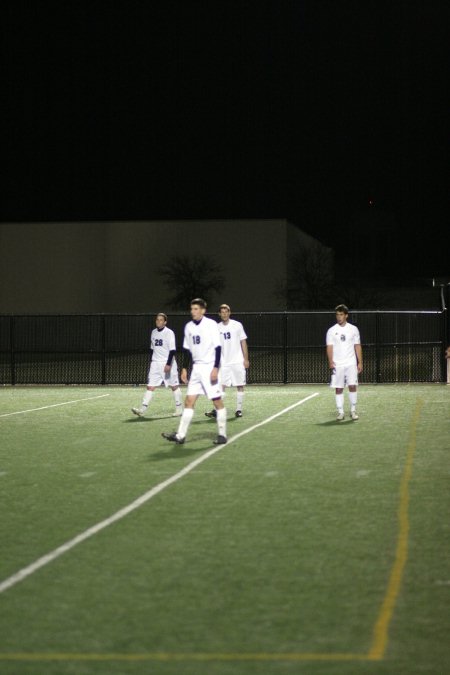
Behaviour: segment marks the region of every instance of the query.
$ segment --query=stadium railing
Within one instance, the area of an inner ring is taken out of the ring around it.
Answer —
[[[149,359],[149,340],[156,312],[147,314],[35,315],[0,315],[0,385],[29,384],[71,384],[96,385],[141,384],[145,382]],[[445,349],[448,343],[445,311],[352,311],[350,321],[359,327],[364,351],[364,370],[360,382],[373,383],[446,382]],[[245,312],[232,314],[234,318],[242,322],[247,332],[250,356],[249,384],[327,383],[330,376],[324,346],[326,330],[334,323],[334,313],[317,311],[296,312]],[[187,313],[170,313],[168,325],[175,331],[178,349],[181,353],[184,323],[190,318]]]

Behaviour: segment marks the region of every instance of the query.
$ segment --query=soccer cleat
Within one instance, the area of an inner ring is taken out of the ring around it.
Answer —
[[[237,410],[235,413],[235,417],[237,418],[241,418],[242,416],[242,412],[241,410]]]
[[[216,445],[225,444],[227,443],[227,439],[225,436],[219,435],[218,435],[216,439],[212,442]]]
[[[131,410],[134,414],[140,417],[143,417],[145,414],[146,410],[143,408],[137,408],[133,407]]]
[[[182,415],[182,412],[180,411],[175,411],[172,415],[172,417],[178,417]]]
[[[352,420],[357,420],[359,419],[359,415],[357,414],[356,410],[354,410],[350,412],[350,416]]]
[[[209,418],[215,418],[217,417],[217,413],[215,409],[212,410],[208,412],[205,412],[205,416],[207,416]]]
[[[160,435],[167,440],[175,442],[177,444],[184,444],[185,440],[185,438],[178,437],[177,432],[167,433],[164,432]]]
[[[344,412],[338,412],[337,417],[336,415],[336,420],[339,421],[345,420],[344,419],[345,417]]]

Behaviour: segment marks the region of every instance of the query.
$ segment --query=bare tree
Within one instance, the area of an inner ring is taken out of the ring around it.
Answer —
[[[201,254],[197,254],[191,257],[182,255],[174,256],[171,261],[160,267],[159,272],[171,294],[166,303],[173,309],[186,309],[193,298],[202,297],[210,304],[211,300],[215,293],[219,293],[224,289],[225,285],[222,268],[211,258]]]
[[[314,309],[328,308],[333,291],[333,251],[322,246],[318,241],[311,245],[298,250],[296,254],[291,257],[288,264],[287,282],[278,286],[277,295],[283,298],[287,310]]]
[[[311,310],[328,309],[342,303],[354,308],[365,309],[375,309],[383,306],[385,296],[382,289],[375,286],[365,279],[359,279],[350,274],[345,274],[345,282],[334,279],[333,260],[333,253],[331,249],[326,249],[318,243],[311,246],[303,248],[290,258],[288,269],[287,281],[278,283],[276,294],[284,301],[287,310]]]

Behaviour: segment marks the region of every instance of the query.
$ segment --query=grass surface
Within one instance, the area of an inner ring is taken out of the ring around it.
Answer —
[[[217,425],[202,414],[211,406],[201,397],[185,446],[175,446],[161,438],[161,432],[176,430],[171,392],[157,391],[146,419],[135,418],[128,410],[142,401],[142,388],[8,388],[0,391],[0,477],[1,537],[0,580],[7,583],[0,595],[0,672],[4,675],[142,675],[241,675],[354,674],[437,675],[450,673],[449,622],[450,568],[448,552],[449,529],[449,388],[443,385],[403,386],[362,386],[359,395],[360,421],[334,422],[334,394],[326,386],[248,387],[242,420],[233,419],[235,391],[227,395],[229,444],[209,455]],[[143,503],[107,526],[108,519],[144,495]],[[106,525],[77,544],[72,539],[99,523]],[[67,541],[72,547],[58,556],[54,552]],[[22,580],[13,575],[27,569]],[[40,559],[37,570],[28,567]]]

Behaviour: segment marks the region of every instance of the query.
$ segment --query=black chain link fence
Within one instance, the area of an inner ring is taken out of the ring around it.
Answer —
[[[154,314],[148,315],[78,315],[0,316],[0,384],[91,384],[95,385],[140,384],[145,382],[148,368],[150,332],[154,327]],[[444,351],[447,344],[445,311],[353,311],[349,319],[360,329],[364,359],[364,369],[360,382],[373,383],[442,382],[446,379]],[[334,312],[301,312],[235,313],[232,317],[242,322],[248,336],[250,359],[248,384],[326,383],[330,378],[325,349],[325,335],[328,328],[335,323]],[[168,324],[176,333],[178,352],[182,351],[183,327],[190,317],[185,313],[170,314]]]

